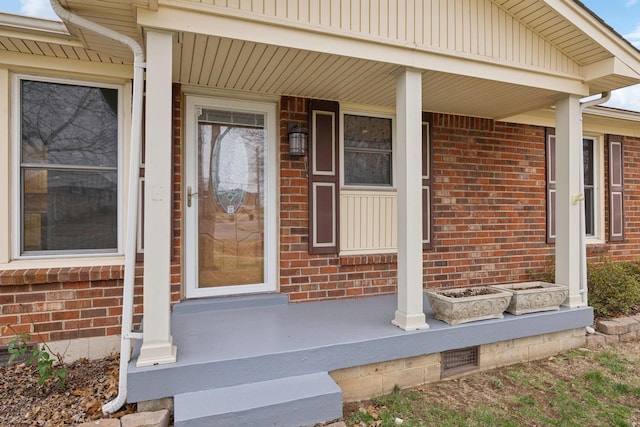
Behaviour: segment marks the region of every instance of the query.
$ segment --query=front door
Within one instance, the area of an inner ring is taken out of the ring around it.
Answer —
[[[186,223],[186,296],[190,298],[210,296],[272,291],[276,290],[275,193],[275,104],[194,97],[187,97],[186,121],[186,181],[185,189]]]

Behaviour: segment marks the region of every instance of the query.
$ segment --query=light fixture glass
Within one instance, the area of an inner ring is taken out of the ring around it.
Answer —
[[[308,136],[308,132],[304,131],[298,125],[294,125],[289,128],[288,134],[289,146],[289,156],[306,156],[306,148]]]

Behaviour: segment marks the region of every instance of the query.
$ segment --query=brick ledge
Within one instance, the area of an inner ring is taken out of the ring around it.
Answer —
[[[340,266],[357,265],[385,264],[392,264],[397,262],[397,254],[368,254],[366,255],[350,255],[340,256]]]
[[[123,279],[124,275],[124,267],[121,265],[108,265],[104,266],[74,267],[46,268],[6,270],[0,272],[0,286],[8,286],[33,285],[53,283],[69,283],[86,281],[113,280]]]

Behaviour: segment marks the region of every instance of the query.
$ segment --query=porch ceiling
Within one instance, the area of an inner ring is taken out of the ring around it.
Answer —
[[[391,107],[395,106],[396,77],[397,65],[342,56],[190,33],[181,33],[174,44],[173,65],[173,80],[188,85],[271,95],[283,95],[334,100],[344,102]],[[500,118],[525,111],[553,105],[553,99],[557,92],[495,81],[434,71],[423,71],[423,109],[427,110],[480,117]]]
[[[401,25],[386,16],[375,17],[372,4],[368,15],[355,3],[343,1],[341,12],[314,16],[310,9],[317,1],[290,4],[285,8],[275,7],[269,0],[223,4],[209,0],[60,0],[64,7],[79,15],[143,42],[143,25],[177,33],[173,57],[173,80],[189,85],[264,94],[297,96],[392,107],[395,103],[395,71],[403,61],[385,56],[421,42],[434,57],[421,57],[415,66],[423,70],[423,106],[425,110],[492,118],[501,118],[555,104],[553,99],[562,92],[593,94],[640,82],[638,51],[577,1],[505,0],[477,0],[478,13],[486,18],[483,25],[492,31],[480,34],[478,40],[468,38],[468,27],[461,15],[468,16],[472,11],[425,2],[414,24],[429,28],[431,15],[449,16],[432,35],[445,44],[438,44],[433,40],[402,39],[382,32],[374,33],[375,19],[385,19],[388,25]],[[68,30],[78,44],[46,45],[47,41],[35,40],[25,43],[20,37],[0,39],[0,47],[10,51],[110,63],[132,63],[131,53],[126,47],[71,25]],[[340,47],[339,41],[329,49],[317,37],[334,37],[380,44],[366,54]],[[468,49],[493,34],[496,39],[486,49]],[[534,67],[523,66],[532,57],[540,58]],[[306,41],[296,41],[296,35],[304,36]],[[520,35],[510,40],[517,27]],[[267,37],[264,30],[276,32]],[[511,71],[521,74],[514,79]]]

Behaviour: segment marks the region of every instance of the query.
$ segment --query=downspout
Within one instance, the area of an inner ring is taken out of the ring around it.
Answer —
[[[126,221],[127,229],[125,243],[125,252],[123,295],[123,306],[121,332],[121,341],[118,394],[115,399],[102,406],[102,410],[105,415],[115,412],[126,402],[127,386],[127,367],[130,359],[131,349],[131,339],[141,339],[143,334],[132,332],[133,318],[133,303],[136,254],[137,218],[139,167],[142,126],[142,109],[144,72],[146,64],[143,49],[135,40],[110,29],[74,14],[62,7],[58,0],[50,0],[51,5],[56,14],[63,20],[128,46],[134,55],[134,67],[129,169],[129,179]]]
[[[588,291],[587,280],[587,271],[585,226],[586,220],[584,194],[584,162],[582,158],[580,158],[579,167],[579,185],[582,202],[580,212],[580,258],[579,293],[581,294],[582,302],[586,307],[588,303],[587,296]],[[581,113],[589,107],[599,105],[607,102],[611,97],[611,92],[602,92],[600,98],[580,103]],[[582,136],[582,114],[581,114],[580,121],[580,133]]]

